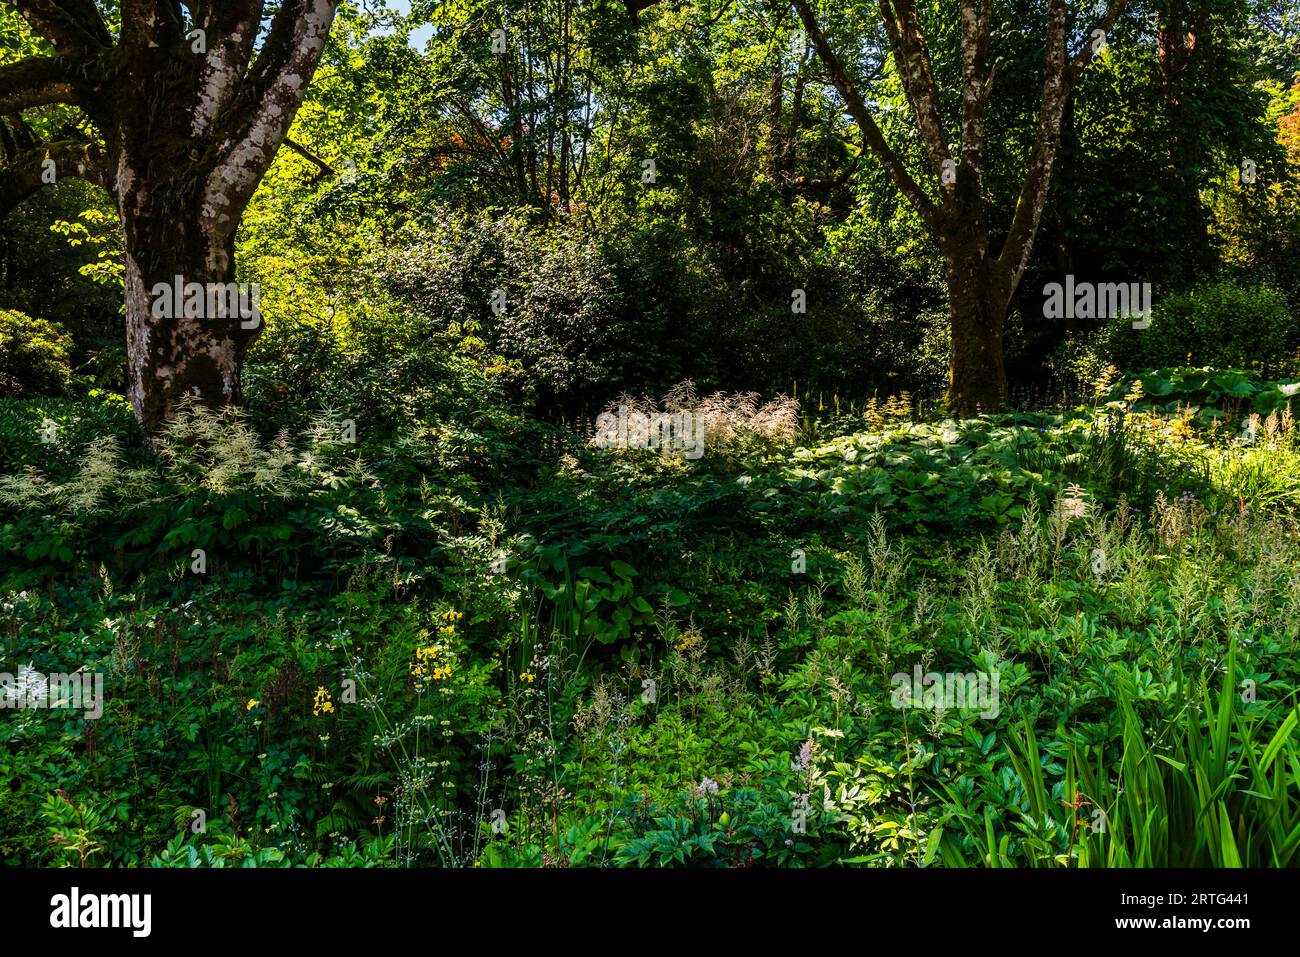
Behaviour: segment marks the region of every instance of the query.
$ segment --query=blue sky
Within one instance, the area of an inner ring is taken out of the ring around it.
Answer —
[[[412,32],[410,40],[411,46],[418,50],[422,50],[425,44],[432,34],[432,27],[422,26]],[[410,10],[409,0],[387,0],[387,7],[403,15],[409,14]]]

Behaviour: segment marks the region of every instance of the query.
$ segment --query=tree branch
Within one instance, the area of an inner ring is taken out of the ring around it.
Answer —
[[[66,177],[75,177],[94,183],[112,194],[112,178],[109,174],[106,155],[98,144],[75,141],[67,141],[36,146],[23,151],[0,167],[0,219],[5,216],[22,201],[50,183]]]
[[[938,92],[923,34],[912,0],[880,0],[880,9],[907,100],[912,109],[916,122],[936,176],[940,174],[945,160],[949,159],[948,140],[939,111]]]
[[[25,109],[53,103],[74,103],[78,101],[78,92],[72,80],[71,65],[65,57],[43,57],[37,56],[0,66],[0,115],[18,112]]]
[[[860,129],[867,144],[875,155],[896,187],[908,200],[933,234],[936,209],[934,204],[911,176],[899,157],[890,146],[872,117],[844,66],[829,45],[819,26],[807,0],[791,0],[832,81],[845,101],[846,107]]]
[[[984,118],[988,95],[991,88],[991,72],[986,76],[985,70],[991,31],[992,0],[961,0],[961,43],[963,86],[961,132],[962,163],[976,178],[977,193],[982,176],[985,141]]]
[[[1027,265],[1050,181],[1050,175],[1059,141],[1063,108],[1068,91],[1066,36],[1067,10],[1065,0],[1049,0],[1044,80],[1038,127],[1011,225],[997,264],[1008,278],[1010,290],[1014,290]]]
[[[1068,72],[1068,82],[1070,89],[1076,83],[1088,66],[1096,52],[1090,30],[1083,46],[1073,59]],[[1128,0],[1109,0],[1108,9],[1102,20],[1095,29],[1100,29],[1104,35],[1108,37],[1115,24],[1127,5]]]
[[[1038,130],[1010,229],[997,263],[1007,274],[1010,290],[1014,290],[1027,266],[1049,187],[1052,167],[1060,141],[1063,111],[1074,85],[1093,57],[1095,45],[1090,32],[1083,47],[1073,59],[1069,59],[1066,47],[1067,13],[1065,0],[1049,0],[1044,85]],[[1098,28],[1107,34],[1123,11],[1127,0],[1109,0],[1108,8]]]
[[[240,91],[260,27],[265,0],[227,0],[223,3],[203,3],[198,6],[195,16],[196,22],[202,24],[208,35],[208,52],[202,68],[200,102],[194,118],[192,132],[196,136],[202,136],[209,132]]]
[[[329,164],[316,154],[290,137],[286,137],[283,145],[313,164],[320,170],[320,175],[312,179],[313,184],[325,176],[332,176],[336,174],[336,170]]]
[[[203,214],[214,235],[228,235],[237,225],[240,215],[284,140],[322,56],[339,0],[285,0],[273,21],[271,30],[252,70],[240,90],[218,121],[227,132],[221,138],[215,167],[206,182]]]
[[[8,116],[0,116],[0,162],[7,162],[9,158],[38,145],[39,141],[32,130],[24,121],[20,115],[15,114]]]
[[[11,4],[28,23],[32,30],[47,40],[61,53],[93,51],[111,45],[111,38],[93,0],[10,0]]]
[[[176,39],[175,35],[169,38],[168,33],[176,33],[173,19],[161,0],[120,0],[121,20],[121,41],[123,46],[135,48],[161,46],[169,39]],[[167,27],[174,27],[170,32]]]

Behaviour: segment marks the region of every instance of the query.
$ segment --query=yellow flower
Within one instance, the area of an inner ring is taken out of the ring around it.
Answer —
[[[450,677],[452,673],[452,664],[447,659],[445,647],[436,645],[415,648],[415,659],[410,666],[410,674],[417,678],[439,680]],[[445,662],[439,666],[436,661]]]
[[[259,703],[256,699],[250,698],[247,703],[246,710],[250,711],[257,707]]]
[[[703,641],[703,635],[699,632],[694,630],[690,630],[682,634],[681,639],[675,646],[675,650],[680,653],[685,652]]]
[[[520,673],[520,680],[530,683],[534,682],[536,676],[531,672],[525,671]]]
[[[323,686],[318,688],[313,700],[313,715],[318,716],[323,713],[329,714],[334,712],[334,706],[330,698],[330,694]]]

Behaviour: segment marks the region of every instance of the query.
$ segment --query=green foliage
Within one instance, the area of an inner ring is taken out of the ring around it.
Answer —
[[[1097,829],[1089,826],[1079,844],[1079,866],[1140,867],[1292,867],[1300,854],[1300,798],[1293,784],[1300,767],[1300,752],[1292,736],[1300,714],[1294,707],[1269,708],[1253,701],[1254,681],[1240,682],[1230,652],[1216,698],[1210,690],[1152,728],[1139,714],[1138,690],[1128,675],[1117,676],[1118,740],[1094,746],[1074,746],[1069,755],[1069,777],[1100,813]],[[1103,753],[1119,748],[1118,777],[1101,772]]]
[[[1185,293],[1162,297],[1153,307],[1150,328],[1133,330],[1131,316],[1110,319],[1098,334],[1091,351],[1099,363],[1109,362],[1126,371],[1184,365],[1275,370],[1291,355],[1296,343],[1296,326],[1284,296],[1265,286],[1249,286],[1226,280],[1203,282]]]
[[[1277,143],[1285,151],[1288,163],[1266,164],[1264,175],[1253,185],[1233,184],[1216,192],[1213,203],[1215,236],[1223,245],[1223,260],[1235,269],[1257,281],[1261,280],[1288,295],[1293,311],[1300,306],[1300,86],[1293,82],[1297,71],[1293,70],[1284,76],[1261,86],[1271,94],[1269,117]],[[1300,43],[1291,43],[1293,57],[1300,62]]]
[[[1117,403],[1099,412],[884,424],[788,452],[774,446],[692,462],[581,447],[545,481],[503,486],[497,470],[461,476],[456,495],[432,491],[442,466],[419,443],[394,443],[378,486],[327,417],[300,443],[258,437],[243,417],[192,411],[162,438],[158,459],[125,457],[102,435],[59,473],[7,478],[3,519],[10,579],[0,596],[0,634],[6,657],[47,673],[84,669],[104,676],[104,713],[95,721],[61,709],[6,711],[0,773],[0,853],[7,864],[189,866],[1096,866],[1289,865],[1297,852],[1295,708],[1297,624],[1295,494],[1259,478],[1300,473],[1280,415],[1248,445],[1224,440],[1185,414],[1169,419]],[[897,679],[913,672],[997,676],[997,697],[974,708],[897,693]],[[193,547],[207,550],[206,573],[190,565]]]
[[[327,855],[315,851],[296,862],[277,847],[261,846],[225,832],[219,825],[201,839],[179,835],[149,862],[152,867],[178,868],[279,867],[367,868],[392,865],[393,839],[377,837],[365,841],[359,846],[348,842]]]
[[[85,446],[95,437],[116,436],[126,450],[140,445],[140,436],[127,403],[120,396],[92,391],[86,400],[59,399],[23,400],[0,397],[0,473],[17,472],[28,465],[49,475],[65,478],[78,467],[78,459]]]
[[[1216,423],[1230,425],[1251,414],[1266,416],[1291,410],[1294,397],[1300,393],[1300,381],[1293,379],[1265,380],[1246,370],[1230,369],[1176,367],[1146,370],[1137,374],[1134,380],[1118,384],[1110,390],[1109,397],[1114,402],[1133,390],[1135,381],[1141,383],[1141,394],[1134,405],[1136,409],[1172,415],[1185,410],[1191,413],[1194,421],[1203,428],[1212,428]]]
[[[547,408],[597,384],[607,384],[634,356],[620,351],[635,345],[619,311],[621,292],[612,281],[609,264],[592,238],[575,230],[550,233],[530,227],[522,215],[491,217],[443,215],[374,262],[378,282],[404,306],[417,312],[422,325],[439,333],[455,330],[482,340],[492,352],[512,362],[519,373],[516,387],[522,394]]]
[[[1075,90],[1053,177],[1053,196],[1045,210],[1036,268],[1055,268],[1097,281],[1152,282],[1159,289],[1188,290],[1222,261],[1214,245],[1209,208],[1218,197],[1241,193],[1231,174],[1245,156],[1253,158],[1268,180],[1285,173],[1286,165],[1270,122],[1266,72],[1250,52],[1249,4],[1216,0],[1181,0],[1175,7],[1131,4]],[[1150,42],[1150,16],[1177,18],[1196,39],[1184,48],[1175,28],[1164,42],[1170,49]],[[1033,116],[1038,91],[1028,84],[1017,99],[1026,110],[1018,117]],[[1021,288],[1026,301],[1035,299],[1044,282],[1030,271]],[[1144,366],[1185,362],[1186,348],[1165,359],[1137,363]],[[1202,349],[1217,344],[1212,338],[1189,341]],[[1143,335],[1150,339],[1159,326],[1155,323]],[[1063,259],[1073,268],[1059,269]],[[1181,321],[1181,306],[1172,315]]]
[[[94,384],[101,388],[123,388],[124,380],[117,364],[125,354],[122,323],[121,238],[116,212],[108,198],[99,188],[75,178],[60,178],[58,184],[43,189],[0,220],[0,311],[11,310],[50,321],[71,339],[68,361],[79,374],[85,375],[88,360],[103,374]],[[49,122],[54,127],[44,131],[60,139],[59,125],[73,121],[69,111],[56,106],[33,124],[30,111],[23,118],[39,129]],[[12,394],[0,384],[0,395]]]
[[[0,549],[18,551],[50,572],[77,566],[90,555],[112,554],[117,573],[126,575],[162,563],[174,574],[183,574],[197,548],[232,569],[245,555],[260,554],[288,568],[296,553],[295,533],[322,537],[318,557],[331,564],[381,533],[383,517],[364,514],[384,499],[381,489],[343,438],[343,426],[327,418],[316,418],[301,448],[295,448],[284,434],[264,445],[236,410],[217,414],[197,406],[171,424],[158,441],[163,463],[144,461],[125,445],[121,434],[98,434],[74,457],[72,466],[59,469],[58,453],[32,456],[41,466],[16,475],[0,476]],[[368,488],[369,507],[353,495],[345,505],[339,490]],[[19,409],[19,417],[33,427],[39,410]],[[324,545],[329,539],[341,552]]]
[[[1096,406],[943,420],[913,412],[912,391],[924,406],[943,388],[949,328],[942,260],[884,172],[844,126],[843,107],[783,7],[652,4],[632,19],[624,3],[415,2],[408,19],[344,4],[309,97],[237,233],[239,279],[259,284],[266,325],[248,357],[241,410],[188,409],[147,447],[120,395],[62,398],[73,383],[120,386],[120,235],[108,202],[83,183],[58,184],[7,217],[0,258],[0,341],[0,665],[103,677],[103,713],[6,706],[0,721],[0,861],[6,865],[220,867],[1296,866],[1300,840],[1298,717],[1300,447],[1290,414],[1295,336],[1296,108],[1289,23],[1270,6],[1190,0],[1180,6],[1196,49],[1149,41],[1146,4],[1127,13],[1074,92],[1040,234],[1006,332],[1012,373],[1028,381],[1065,332],[1040,322],[1039,279],[1048,270],[1167,288],[1147,330],[1124,318],[1065,342],[1079,385],[1131,373]],[[591,445],[587,419],[621,393],[654,396],[689,377],[705,390],[803,391],[804,413],[745,430],[725,408],[700,460]],[[1042,92],[1041,4],[999,5],[982,187],[991,231],[1005,230],[1018,201]],[[817,5],[901,162],[929,191],[933,177],[872,3]],[[949,130],[958,128],[961,37],[948,4],[918,7]],[[992,682],[994,699],[959,703],[898,680],[914,674]],[[46,136],[69,117],[56,107],[24,117]],[[1243,155],[1258,160],[1259,189],[1232,176]],[[408,28],[435,25],[425,51],[408,47]],[[492,25],[508,26],[507,49],[492,50]]]
[[[1073,426],[1053,432],[1053,440],[1038,442],[1048,424],[1063,425],[1062,418],[1015,415],[970,423],[904,424],[881,434],[847,436],[795,454],[796,467],[788,473],[788,479],[800,493],[813,493],[806,501],[807,509],[825,518],[863,524],[874,512],[884,509],[897,521],[915,525],[965,525],[1016,520],[1030,500],[1043,499],[1050,487],[1040,464],[1075,454],[1085,432]],[[1045,458],[1033,463],[1022,456],[1031,449]]]
[[[61,395],[67,391],[71,377],[70,360],[72,341],[57,325],[10,310],[0,310],[0,393],[13,397],[44,395]]]

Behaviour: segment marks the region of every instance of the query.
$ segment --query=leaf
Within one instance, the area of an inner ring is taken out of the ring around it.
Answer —
[[[932,830],[929,835],[925,854],[922,862],[922,866],[929,866],[933,861],[938,852],[943,835],[943,828],[940,826]]]
[[[1262,754],[1260,761],[1261,772],[1267,773],[1278,754],[1287,741],[1300,719],[1300,709],[1293,709],[1276,733]]]
[[[601,568],[596,566],[583,566],[578,571],[578,577],[603,584],[609,584],[611,581],[610,575]]]

